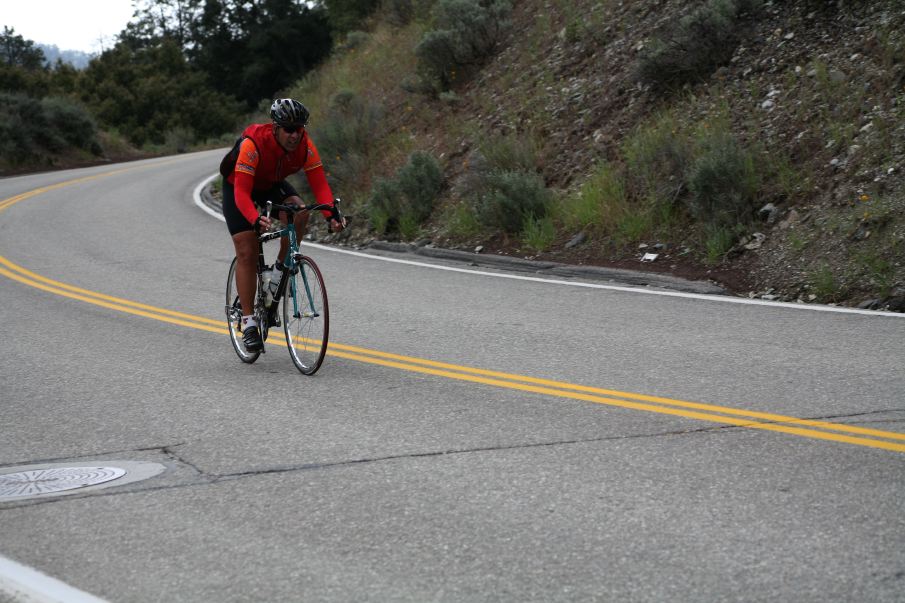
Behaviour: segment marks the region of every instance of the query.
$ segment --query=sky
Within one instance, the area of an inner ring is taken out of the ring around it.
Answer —
[[[58,46],[60,50],[76,50],[93,54],[112,46],[115,37],[131,19],[133,12],[132,0],[0,0],[0,32],[4,25],[14,29],[16,34],[34,42]]]

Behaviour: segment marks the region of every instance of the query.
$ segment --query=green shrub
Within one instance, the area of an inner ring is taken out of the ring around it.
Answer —
[[[480,152],[484,160],[490,169],[500,171],[516,171],[533,172],[539,168],[539,159],[541,152],[536,140],[527,136],[507,135],[488,139],[480,145]]]
[[[368,203],[372,227],[380,234],[398,232],[405,238],[411,238],[416,235],[421,223],[431,215],[436,200],[442,190],[444,179],[439,163],[429,154],[418,150],[411,154],[407,162],[392,179],[380,179],[373,188]]]
[[[380,4],[380,0],[323,0],[323,5],[327,8],[328,21],[334,31],[342,33],[358,29]]]
[[[613,228],[625,213],[627,205],[625,188],[622,176],[611,164],[604,162],[599,166],[591,177],[586,180],[577,193],[563,200],[558,209],[560,221],[569,229],[583,229],[590,226],[606,230]]]
[[[41,100],[41,108],[50,127],[54,129],[54,134],[61,137],[66,145],[90,151],[99,154],[100,148],[97,142],[97,126],[92,116],[82,105],[69,99],[58,97],[46,97]]]
[[[549,216],[539,219],[537,219],[532,216],[527,216],[522,231],[522,239],[525,245],[534,250],[540,252],[549,249],[556,237],[556,230],[553,221]]]
[[[29,97],[21,94],[14,94],[0,93],[0,159],[11,165],[23,163],[34,158],[39,148],[36,141],[32,137],[28,127],[27,110],[35,101]]]
[[[808,280],[811,288],[818,297],[820,301],[827,302],[834,302],[845,297],[846,293],[846,288],[837,278],[833,271],[828,264],[825,263],[820,265],[817,269],[811,271],[808,276]]]
[[[856,253],[854,257],[855,264],[860,267],[868,281],[885,297],[889,295],[895,284],[895,266],[893,262],[883,256],[875,250],[867,250]]]
[[[350,90],[342,90],[334,95],[330,102],[324,124],[316,129],[321,146],[340,155],[349,152],[364,152],[376,136],[382,116],[382,110],[376,104],[368,102],[355,92]]]
[[[415,50],[422,82],[420,86],[414,88],[422,92],[439,92],[448,90],[456,76],[456,68],[458,64],[455,53],[455,42],[452,32],[446,31],[428,31]]]
[[[362,31],[350,31],[347,35],[342,44],[337,46],[337,50],[342,51],[348,51],[357,49],[365,45],[370,40],[370,34]]]
[[[423,22],[427,21],[431,16],[432,10],[436,4],[436,0],[383,0],[382,7],[384,16],[389,23],[397,27],[403,27],[414,21]]]
[[[477,236],[483,231],[483,226],[478,220],[470,204],[464,203],[458,203],[450,208],[444,213],[442,221],[446,232],[451,236],[459,238],[468,238]]]
[[[477,66],[495,51],[502,38],[511,27],[511,6],[507,0],[440,0],[434,7],[434,29],[427,32],[415,50],[418,61],[419,69],[426,86],[439,92],[449,89],[463,71]]]
[[[448,105],[456,105],[462,103],[462,98],[453,91],[448,91],[442,92],[438,95],[439,100],[444,103]]]
[[[410,155],[407,163],[398,171],[396,178],[399,187],[405,198],[406,203],[405,210],[419,223],[428,218],[433,211],[434,204],[442,188],[444,180],[443,172],[435,159],[428,153],[421,151],[416,151]]]
[[[729,134],[720,134],[706,141],[701,153],[690,168],[688,175],[688,184],[690,191],[689,208],[693,216],[702,223],[718,226],[734,226],[740,223],[747,223],[753,216],[755,202],[759,187],[759,175],[755,166],[753,157]]]
[[[169,153],[183,153],[187,152],[194,141],[194,132],[188,128],[182,127],[170,128],[165,134],[164,141],[165,151]]]
[[[538,220],[548,215],[554,196],[546,187],[543,178],[537,173],[539,151],[533,139],[514,136],[487,139],[468,159],[466,171],[458,186],[459,192],[463,198],[468,199],[477,220],[487,226],[501,229],[510,234],[520,233],[528,217]]]
[[[387,232],[389,226],[390,216],[382,208],[372,205],[368,205],[368,216],[371,227],[374,231],[381,235]]]
[[[42,160],[49,162],[53,156],[75,148],[100,155],[102,150],[98,142],[96,124],[88,112],[77,102],[62,97],[47,97],[40,100],[21,94],[0,93],[0,160],[9,165],[20,165]]]
[[[706,263],[713,265],[719,263],[733,247],[736,237],[736,233],[724,226],[709,226],[705,232],[705,240],[704,244],[706,255],[705,259]]]
[[[384,9],[387,20],[392,24],[399,27],[403,27],[412,21],[416,15],[416,6],[413,0],[384,0]]]
[[[643,207],[637,207],[633,211],[625,213],[616,225],[616,239],[621,242],[627,243],[641,240],[644,236],[652,231],[654,226],[654,216]]]
[[[686,187],[685,175],[693,161],[693,147],[689,136],[684,132],[676,119],[671,114],[664,114],[654,119],[653,124],[640,126],[628,139],[622,148],[625,160],[627,182],[634,197],[671,205],[685,193]]]
[[[384,234],[396,230],[401,210],[402,191],[395,179],[380,179],[374,185],[367,205],[370,222],[373,229],[379,234]]]
[[[398,229],[400,236],[403,240],[411,240],[416,238],[420,231],[420,222],[415,216],[410,213],[405,212],[399,217],[398,224]]]
[[[323,121],[312,128],[312,136],[329,171],[332,180],[341,185],[351,185],[356,183],[365,169],[372,142],[378,138],[380,125],[382,120],[382,110],[379,106],[364,99],[353,91],[343,90],[333,96]]]
[[[552,194],[546,187],[542,177],[538,173],[517,171],[491,172],[485,176],[486,192],[476,199],[475,208],[478,219],[488,225],[499,228],[508,233],[514,234],[520,232],[527,218],[541,219],[546,216],[552,201]]]
[[[755,10],[760,4],[759,0],[711,0],[683,18],[662,36],[655,39],[650,48],[640,59],[637,69],[639,79],[659,90],[675,89],[687,83],[698,81],[707,77],[719,66],[730,60],[741,39],[740,35],[742,16]]]

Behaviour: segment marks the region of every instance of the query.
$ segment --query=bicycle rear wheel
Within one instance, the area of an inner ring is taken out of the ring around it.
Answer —
[[[288,348],[292,359],[298,370],[307,375],[312,375],[318,370],[322,363],[327,349],[329,329],[329,315],[327,295],[322,276],[315,262],[307,257],[300,257],[296,274],[288,274],[289,279],[282,302],[282,314],[284,331]]]
[[[230,340],[234,349],[241,360],[246,363],[252,363],[256,361],[260,355],[260,352],[246,352],[242,337],[241,327],[242,315],[242,310],[236,290],[235,285],[235,272],[238,258],[234,258],[229,270],[226,288],[226,304],[225,308]]]

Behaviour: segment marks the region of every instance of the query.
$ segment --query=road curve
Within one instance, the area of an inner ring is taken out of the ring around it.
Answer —
[[[893,316],[815,312],[563,285],[436,270],[311,248],[326,277],[331,303],[331,351],[315,378],[300,376],[277,340],[254,366],[239,364],[222,330],[223,286],[232,248],[224,225],[192,204],[192,191],[216,167],[220,151],[0,180],[0,309],[9,352],[0,361],[0,478],[25,467],[148,464],[164,470],[139,481],[29,499],[0,498],[0,579],[0,597],[16,597],[14,567],[25,567],[74,592],[112,601],[372,600],[376,601],[775,600],[901,600],[905,560],[905,434],[904,319]]]

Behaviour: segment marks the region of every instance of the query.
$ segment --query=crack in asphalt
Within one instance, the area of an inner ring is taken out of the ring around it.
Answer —
[[[178,453],[175,448],[186,443],[69,457],[29,463],[39,464],[128,452],[142,452],[155,451],[164,455],[173,462],[187,466],[197,473],[198,478],[191,482],[155,486],[136,483],[135,487],[112,490],[97,490],[81,493],[75,492],[52,497],[23,500],[18,502],[0,502],[0,511],[64,502],[71,500],[154,492],[209,485],[252,477],[337,468],[407,459],[411,459],[512,450],[538,448],[622,440],[667,437],[738,428],[733,426],[714,426],[694,429],[669,431],[650,434],[638,434],[532,443],[445,450],[382,456],[323,463],[311,463],[271,467],[247,471],[217,474],[207,472]]]
[[[822,416],[802,420],[824,420],[849,419],[889,413],[901,413],[905,412],[905,409],[899,408],[893,408],[889,409],[885,409],[842,414]],[[898,422],[903,421],[900,419],[890,420],[887,422]],[[871,421],[874,422],[885,422],[881,420],[882,421]]]
[[[196,473],[197,479],[191,482],[156,486],[150,485],[140,485],[119,490],[101,490],[16,502],[0,503],[0,511],[86,498],[127,495],[131,494],[163,491],[215,484],[253,477],[338,468],[407,459],[414,459],[479,453],[573,445],[600,442],[666,437],[747,430],[745,425],[714,425],[692,429],[675,430],[646,434],[635,434],[531,443],[444,450],[383,456],[322,463],[310,463],[280,466],[230,473],[209,473],[176,450],[179,446],[185,446],[188,442],[159,446],[115,451],[70,457],[39,460],[26,463],[32,465],[66,461],[74,459],[138,452],[158,452],[174,463],[188,467]],[[855,418],[888,413],[905,412],[905,409],[887,409],[805,418],[800,421],[823,421]],[[794,424],[799,421],[752,421],[752,424]],[[903,420],[861,421],[875,423],[903,422]],[[23,464],[0,464],[0,469]]]
[[[442,456],[525,449],[550,447],[600,442],[635,439],[655,438],[715,431],[730,428],[737,428],[733,426],[716,426],[685,430],[678,430],[649,434],[639,434],[590,438],[521,444],[482,447],[415,453],[411,453],[324,463],[319,463],[271,468],[217,475],[215,481],[226,481],[245,477],[301,471],[325,469],[397,460],[436,457]]]
[[[192,462],[184,458],[174,450],[176,447],[185,445],[185,442],[177,444],[163,447],[158,449],[164,454],[173,461],[190,467],[200,475],[207,477],[207,473],[202,469]]]
[[[43,459],[31,460],[8,463],[0,463],[0,469],[10,468],[24,466],[58,463],[72,461],[78,459],[91,459],[101,463],[103,459],[98,460],[96,457],[141,452],[150,452],[165,451],[168,447],[184,445],[180,443],[162,447],[160,446],[154,446],[138,448],[133,448],[76,455],[72,456],[47,458]]]

